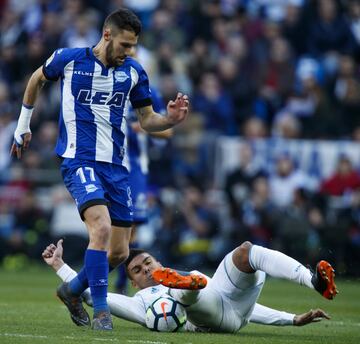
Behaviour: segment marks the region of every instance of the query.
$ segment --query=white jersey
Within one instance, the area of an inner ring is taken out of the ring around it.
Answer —
[[[160,296],[169,295],[185,305],[188,320],[185,326],[185,331],[206,332],[236,332],[250,321],[255,323],[271,325],[292,325],[295,314],[283,312],[266,307],[256,303],[265,279],[265,273],[259,271],[254,274],[247,274],[239,272],[233,265],[230,252],[223,260],[212,278],[204,275],[208,280],[207,288],[193,291],[189,290],[171,289],[161,285],[145,288],[137,292],[133,297],[112,293],[108,293],[107,301],[111,312],[114,316],[145,326],[145,317],[147,308]],[[64,281],[68,282],[76,276],[76,272],[65,264],[57,272],[58,276]],[[87,304],[91,306],[91,298],[89,289],[83,293]]]

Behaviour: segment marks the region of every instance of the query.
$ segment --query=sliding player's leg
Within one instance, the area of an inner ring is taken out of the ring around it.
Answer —
[[[266,274],[262,271],[249,270],[247,266],[243,265],[242,262],[237,262],[238,256],[242,256],[243,251],[247,250],[244,244],[227,254],[219,265],[211,280],[208,284],[207,288],[215,290],[222,298],[222,307],[223,311],[221,324],[218,325],[218,330],[224,332],[236,332],[242,327],[248,323],[251,314],[263,287]]]
[[[182,271],[169,268],[163,267],[156,269],[152,272],[152,276],[154,280],[158,283],[173,289],[181,289],[196,290],[205,288],[207,284],[207,280],[205,276],[197,271],[189,272]]]
[[[329,263],[325,261],[320,261],[317,265],[314,273],[294,259],[280,252],[245,242],[237,249],[234,252],[233,260],[235,265],[243,271],[248,272],[259,270],[263,271],[274,277],[287,279],[316,290],[323,296],[328,299],[333,299],[336,295],[337,291],[334,279],[335,275],[333,269]]]

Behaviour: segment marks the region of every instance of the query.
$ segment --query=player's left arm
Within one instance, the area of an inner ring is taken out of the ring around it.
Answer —
[[[318,322],[322,320],[323,319],[330,319],[330,316],[322,310],[321,309],[317,309],[313,310],[311,308],[311,310],[305,313],[297,315],[295,315],[293,322],[294,327],[295,326],[303,326],[309,324],[313,322]]]
[[[154,111],[151,105],[146,106],[137,108],[135,110],[141,126],[144,130],[150,133],[159,132],[169,129],[180,123],[185,120],[188,114],[189,108],[189,100],[187,95],[183,95],[182,93],[178,93],[176,99],[173,101],[169,101],[167,108],[167,112],[164,116],[159,114]]]
[[[145,133],[149,135],[154,138],[163,139],[170,139],[173,135],[173,129],[171,128],[161,131],[157,132],[153,132],[149,133],[142,129],[140,124],[138,121],[134,121],[136,122],[131,123],[131,126],[134,131],[138,133],[141,132]]]
[[[326,314],[323,310],[319,309],[311,310],[308,312],[301,314],[294,314],[270,308],[257,303],[256,303],[253,311],[250,317],[250,322],[266,325],[285,326],[303,326],[311,323],[320,321],[323,319],[330,319],[329,315]]]

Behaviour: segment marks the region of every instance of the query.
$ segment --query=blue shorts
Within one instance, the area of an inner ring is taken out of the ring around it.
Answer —
[[[122,227],[128,227],[132,226],[133,216],[131,192],[128,182],[128,177],[129,173],[125,167],[104,162],[80,160],[78,159],[65,158],[61,165],[61,171],[64,183],[71,195],[75,201],[82,219],[84,222],[84,211],[88,208],[94,205],[107,205],[109,210],[112,225]]]
[[[135,166],[135,164],[131,164],[131,169],[129,177],[129,182],[131,190],[131,193],[133,201],[133,219],[134,223],[138,223],[138,224],[147,222],[148,217],[147,192],[147,175],[142,172],[139,166]]]

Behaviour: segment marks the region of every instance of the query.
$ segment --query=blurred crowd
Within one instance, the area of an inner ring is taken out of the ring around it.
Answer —
[[[287,140],[302,139],[360,142],[360,0],[193,0],[0,0],[0,261],[10,265],[14,256],[23,254],[31,259],[39,259],[44,244],[63,235],[77,239],[64,241],[75,248],[66,250],[70,260],[79,261],[80,245],[86,246],[86,233],[70,197],[62,185],[58,160],[53,151],[56,139],[59,104],[59,83],[48,83],[43,90],[34,111],[31,126],[33,137],[30,148],[21,161],[10,158],[9,152],[25,86],[29,77],[57,48],[94,46],[100,38],[103,20],[111,11],[121,6],[128,7],[137,13],[143,24],[138,53],[151,82],[160,92],[166,102],[174,97],[178,89],[190,96],[191,113],[186,123],[177,128],[173,139],[165,144],[150,146],[149,221],[138,229],[139,244],[150,249],[166,263],[185,268],[213,268],[226,252],[245,240],[282,250],[305,263],[313,264],[320,257],[329,259],[343,273],[360,276],[360,168],[345,153],[339,156],[331,174],[315,178],[297,167],[292,157],[282,154],[265,166],[257,166],[252,156],[252,142],[257,139],[280,138]],[[241,163],[221,179],[223,183],[214,182],[216,163],[214,159],[218,136],[241,137],[246,143],[241,150]]]

